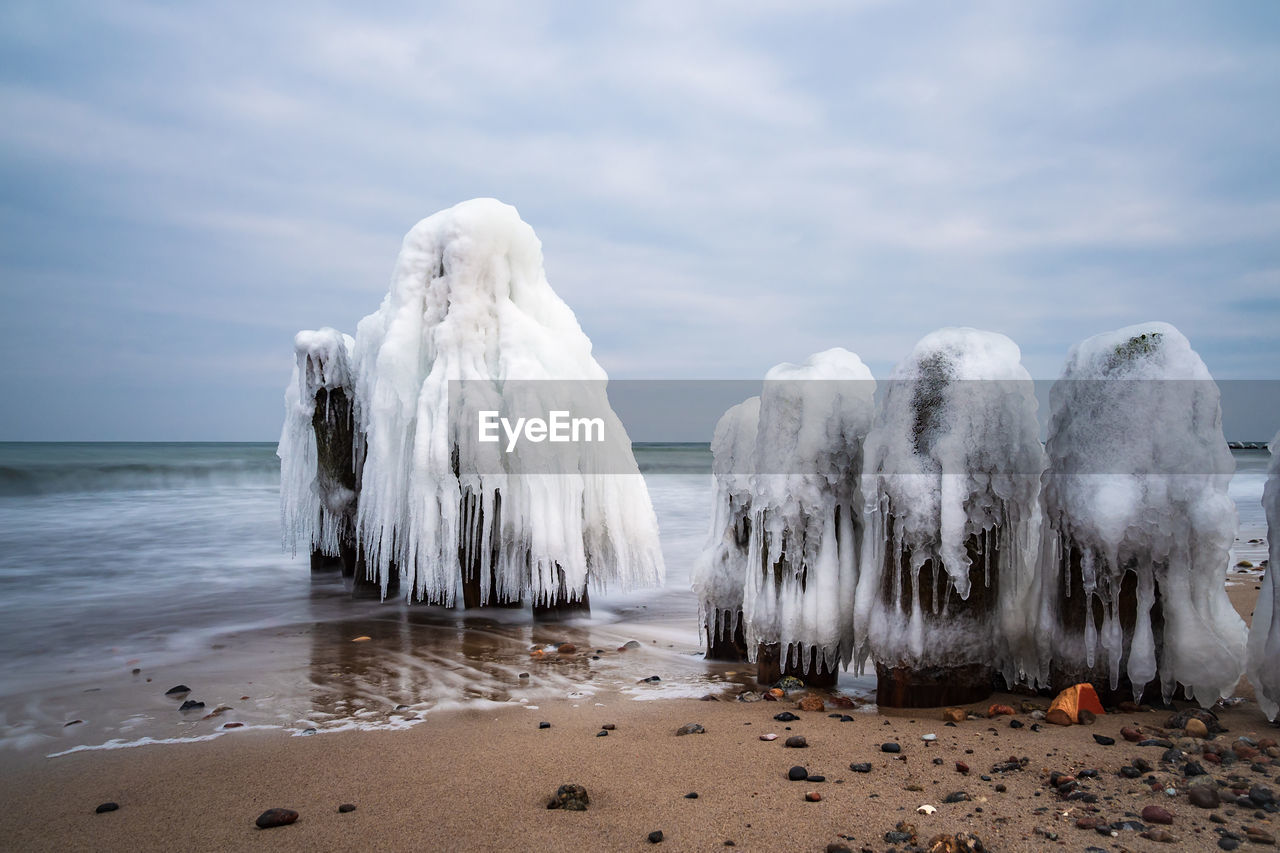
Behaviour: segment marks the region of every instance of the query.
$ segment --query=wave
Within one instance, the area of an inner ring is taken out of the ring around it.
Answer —
[[[277,488],[279,483],[279,465],[274,444],[205,444],[71,445],[49,444],[0,445],[0,497],[129,491],[230,487],[251,488]]]

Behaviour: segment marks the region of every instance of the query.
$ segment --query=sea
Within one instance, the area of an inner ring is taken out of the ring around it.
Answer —
[[[559,624],[537,623],[526,610],[458,610],[355,598],[339,572],[312,572],[307,553],[291,554],[282,542],[275,443],[0,443],[0,750],[55,757],[79,751],[201,741],[269,727],[302,737],[354,729],[395,729],[430,723],[433,713],[455,707],[513,707],[535,712],[551,703],[600,703],[719,693],[752,681],[745,665],[706,663],[699,654],[696,601],[690,589],[690,570],[708,535],[712,501],[711,454],[706,444],[638,444],[634,449],[658,518],[668,577],[661,589],[592,591],[591,616]],[[1240,528],[1230,565],[1266,560],[1266,526],[1260,502],[1270,454],[1240,449],[1229,491],[1239,510]],[[875,684],[848,674],[840,687],[867,693]],[[1230,569],[1232,582],[1257,582],[1257,571]],[[580,652],[562,656],[553,649],[567,641]],[[182,712],[182,702],[204,703]]]

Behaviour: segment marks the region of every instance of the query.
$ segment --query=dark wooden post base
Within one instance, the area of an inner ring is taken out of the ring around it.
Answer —
[[[533,615],[536,620],[543,621],[557,621],[569,618],[590,616],[590,607],[588,590],[585,584],[580,591],[580,597],[576,599],[571,599],[566,595],[557,594],[549,601],[542,603],[535,602],[533,606]]]
[[[705,629],[706,649],[705,660],[731,662],[746,662],[748,657],[742,617],[739,611],[736,628],[731,634],[726,630],[716,630],[724,625],[709,626]]]
[[[781,645],[776,643],[762,644],[757,646],[757,682],[761,687],[771,685],[787,675],[800,679],[807,687],[826,688],[835,688],[838,678],[838,671],[827,671],[818,657],[816,649],[810,649],[809,669],[807,673],[797,664],[795,655],[790,655],[784,660],[781,654]]]
[[[343,568],[342,560],[341,556],[324,554],[317,550],[312,550],[310,556],[310,568],[313,573],[320,572],[327,572],[339,570]]]
[[[988,698],[994,691],[995,671],[983,664],[974,664],[952,667],[892,667],[877,663],[876,667],[877,681],[877,705],[890,708],[923,708],[970,704]]]

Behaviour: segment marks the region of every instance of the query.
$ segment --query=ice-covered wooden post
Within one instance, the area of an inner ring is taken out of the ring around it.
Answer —
[[[655,516],[627,434],[607,401],[605,373],[591,355],[591,344],[573,314],[546,282],[539,240],[511,206],[477,198],[419,221],[404,239],[388,293],[379,310],[359,322],[354,349],[355,389],[366,446],[356,524],[370,569],[385,587],[395,571],[403,577],[406,598],[446,605],[532,602],[536,615],[563,616],[588,610],[588,585],[633,587],[661,583],[663,567]],[[544,427],[557,410],[600,422],[572,440],[557,444]],[[516,421],[543,419],[543,432],[484,428],[489,413]]]
[[[877,703],[886,707],[925,707],[978,701],[991,693],[996,672],[1012,683],[1022,670],[1034,573],[1036,502],[1043,463],[1032,380],[1021,364],[1018,346],[1002,335],[971,329],[943,329],[924,337],[891,376],[866,445],[866,466],[875,483],[855,616],[860,665],[873,658],[877,675]]]
[[[1280,556],[1280,431],[1270,444],[1271,460],[1263,500],[1268,528],[1269,557],[1253,616],[1248,643],[1248,672],[1260,706],[1269,720],[1276,720],[1280,711],[1280,585],[1274,578]]]
[[[1043,499],[1045,525],[1042,555],[1041,667],[1055,689],[1088,680],[1106,698],[1141,700],[1148,684],[1159,683],[1164,701],[1170,700],[1178,687],[1206,707],[1232,691],[1244,669],[1246,629],[1226,596],[1224,579],[1237,522],[1234,504],[1226,491],[1235,466],[1221,429],[1220,394],[1206,367],[1182,334],[1168,324],[1151,322],[1092,337],[1073,348],[1052,393]]]
[[[347,577],[354,574],[358,560],[355,533],[355,517],[359,488],[360,449],[350,362],[352,339],[331,328],[298,332],[294,340],[295,362],[292,378],[286,392],[286,418],[278,450],[282,465],[281,510],[286,543],[294,552],[300,545],[310,550],[312,570],[340,566]]]
[[[713,519],[707,545],[694,567],[692,584],[699,601],[699,617],[702,636],[707,648],[706,659],[738,662],[748,660],[743,618],[743,587],[750,551],[752,494],[751,485],[761,398],[753,397],[727,410],[716,425],[712,441],[714,490]]]
[[[749,542],[743,587],[744,640],[757,663],[757,679],[766,684],[791,674],[814,686],[833,686],[841,666],[847,666],[853,647],[853,596],[858,577],[862,524],[862,445],[871,422],[875,384],[870,372],[855,354],[838,348],[814,354],[803,365],[781,364],[767,372],[761,396],[752,470]]]

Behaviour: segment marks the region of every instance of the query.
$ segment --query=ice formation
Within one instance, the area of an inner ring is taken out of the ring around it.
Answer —
[[[1181,683],[1190,697],[1206,706],[1229,694],[1243,672],[1245,627],[1226,597],[1224,578],[1236,526],[1236,510],[1226,491],[1235,466],[1222,432],[1219,391],[1202,361],[1178,329],[1155,321],[1088,338],[1071,350],[1061,378],[1053,387],[1043,494],[1045,529],[1041,560],[1043,593],[1041,661],[1055,683],[1089,680],[1120,690],[1122,677],[1130,683],[1135,697],[1157,676],[1166,702]]]
[[[948,328],[928,334],[895,369],[885,391],[865,448],[868,491],[866,550],[857,595],[855,622],[860,667],[869,655],[884,666],[908,668],[986,666],[1002,671],[1011,684],[1035,657],[1022,652],[1033,628],[1026,616],[1033,592],[1038,524],[1037,500],[1043,463],[1033,382],[1021,364],[1019,347],[1003,335],[967,328]]]
[[[830,675],[849,662],[852,652],[853,595],[858,576],[862,497],[860,486],[863,441],[872,421],[875,381],[856,354],[837,348],[812,355],[803,365],[781,364],[768,371],[760,400],[751,484],[750,531],[742,600],[748,654],[755,655],[760,645],[777,646],[785,671],[808,673],[815,665]]]
[[[1280,709],[1280,584],[1276,583],[1273,576],[1280,552],[1280,445],[1280,431],[1270,444],[1271,459],[1263,499],[1268,528],[1269,557],[1254,612],[1248,643],[1248,671],[1258,702],[1268,719],[1275,720]]]
[[[751,529],[751,482],[761,401],[759,397],[752,397],[728,410],[717,423],[712,440],[714,491],[713,519],[707,545],[693,568],[693,589],[699,600],[699,616],[703,639],[710,649],[718,640],[732,640],[739,628],[743,601],[743,588],[748,559]]]
[[[341,544],[353,542],[356,497],[359,487],[359,440],[354,428],[356,419],[351,366],[352,338],[328,327],[315,331],[301,331],[294,337],[295,363],[285,397],[286,416],[277,452],[281,460],[281,501],[282,527],[286,546],[294,553],[301,547],[326,555],[338,555]]]
[[[416,224],[405,237],[388,293],[379,309],[359,322],[354,349],[355,386],[366,442],[357,525],[369,569],[386,591],[391,574],[399,572],[406,596],[451,605],[457,600],[464,572],[478,574],[483,602],[574,600],[585,594],[587,583],[638,586],[659,583],[664,575],[655,516],[626,433],[607,401],[605,373],[592,356],[590,343],[569,307],[553,292],[544,275],[540,241],[512,207],[490,199],[476,199],[436,214]],[[604,442],[579,453],[544,453],[535,474],[501,444],[479,443],[473,413],[484,408],[530,414],[558,410],[586,410],[605,419]]]

